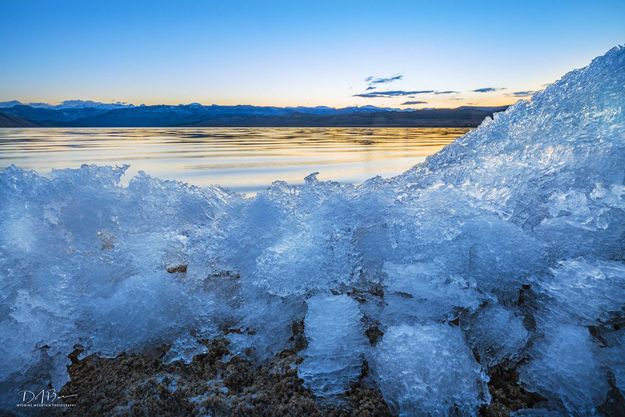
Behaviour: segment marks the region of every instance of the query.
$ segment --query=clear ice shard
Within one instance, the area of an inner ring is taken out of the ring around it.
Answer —
[[[601,363],[597,355],[599,349],[593,341],[587,329],[581,326],[554,324],[552,328],[544,328],[545,336],[534,343],[531,349],[531,362],[521,368],[521,380],[526,386],[531,387],[545,397],[556,402],[561,402],[563,408],[572,414],[583,415],[592,415],[596,413],[596,407],[604,402],[609,388],[604,371],[601,368]]]
[[[321,295],[314,296],[307,300],[308,308],[304,323],[305,335],[309,344],[302,353],[304,361],[299,368],[299,375],[315,394],[324,397],[336,396],[348,390],[351,383],[357,379],[361,371],[364,350],[366,345],[361,321],[362,315],[355,300],[345,295]]]
[[[460,329],[446,324],[432,324],[416,326],[402,325],[388,328],[374,355],[376,371],[384,398],[403,415],[448,415],[456,410],[462,415],[476,415],[478,407],[489,400],[486,384],[488,378],[473,357]]]
[[[617,394],[625,395],[625,173],[625,47],[615,47],[583,69],[574,70],[528,100],[517,103],[406,172],[392,179],[373,178],[360,186],[320,181],[312,174],[301,187],[277,182],[251,199],[217,187],[197,187],[138,174],[125,187],[119,182],[127,167],[84,166],[43,175],[13,166],[0,170],[0,407],[14,412],[14,400],[9,394],[14,387],[61,386],[67,381],[68,356],[79,343],[87,354],[112,356],[158,344],[173,346],[166,360],[187,360],[204,349],[191,338],[228,338],[232,354],[247,354],[260,361],[290,347],[292,323],[305,322],[306,349],[298,373],[318,397],[339,397],[359,375],[363,360],[367,360],[387,402],[400,414],[449,415],[453,409],[472,416],[488,401],[487,374],[493,366],[517,367],[522,387],[545,398],[540,408],[561,414],[592,415]],[[369,343],[364,334],[374,322],[380,335]],[[517,415],[540,415],[540,411],[522,410]]]
[[[481,309],[474,319],[470,320],[470,324],[467,332],[471,345],[476,349],[482,362],[489,367],[502,363],[506,360],[511,361],[516,360],[528,341],[529,339],[529,333],[525,327],[522,318],[503,306],[497,305],[492,305]]]

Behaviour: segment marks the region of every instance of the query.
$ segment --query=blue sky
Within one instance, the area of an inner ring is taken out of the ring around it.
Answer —
[[[453,107],[466,104],[499,104],[515,102],[525,92],[536,90],[572,69],[584,65],[613,46],[625,43],[625,1],[337,1],[125,1],[1,0],[0,11],[0,101],[9,100],[56,102],[67,99],[86,99],[140,103],[177,103],[333,106],[361,105],[398,106],[411,101],[410,107]]]

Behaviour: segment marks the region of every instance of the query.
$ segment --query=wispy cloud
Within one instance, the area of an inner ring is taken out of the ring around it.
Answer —
[[[367,92],[353,95],[356,97],[373,98],[381,98],[398,97],[402,96],[407,97],[412,97],[416,95],[422,94],[445,95],[458,94],[461,92],[454,90],[400,90],[378,91],[370,91],[376,89],[376,86],[371,86],[371,85],[366,88]]]
[[[382,84],[400,80],[404,77],[400,74],[389,77],[380,77],[370,76],[365,79],[365,81],[371,85],[372,84]]]
[[[485,88],[480,88],[472,90],[471,91],[475,93],[486,93],[498,91],[503,90],[506,88],[487,87],[483,87]]]
[[[400,97],[405,96],[412,96],[420,94],[429,94],[433,93],[433,90],[416,90],[412,91],[408,90],[392,90],[388,91],[376,91],[368,93],[355,94],[354,97],[376,98]]]
[[[429,102],[425,101],[420,101],[416,100],[414,101],[406,101],[401,104],[402,105],[411,105],[426,104]]]
[[[526,90],[524,91],[516,91],[512,93],[513,96],[518,97],[525,97],[533,95],[536,91],[530,90]]]

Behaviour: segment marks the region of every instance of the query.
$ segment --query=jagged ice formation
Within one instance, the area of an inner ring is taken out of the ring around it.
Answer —
[[[625,395],[625,48],[618,46],[583,69],[573,71],[526,102],[520,102],[400,176],[387,180],[377,177],[358,186],[318,181],[313,174],[302,187],[279,182],[250,199],[216,187],[200,188],[138,174],[126,188],[119,183],[126,168],[84,166],[79,169],[54,170],[48,177],[12,166],[0,172],[0,404],[13,408],[15,399],[6,395],[16,387],[61,386],[67,381],[67,356],[79,343],[87,354],[115,355],[124,351],[138,351],[154,343],[172,344],[166,360],[188,360],[204,348],[196,340],[227,335],[235,352],[265,359],[288,346],[292,322],[303,321],[308,345],[301,353],[300,376],[317,396],[338,397],[356,378],[365,359],[387,402],[400,414],[447,415],[456,412],[472,416],[489,400],[487,371],[495,365],[518,366],[522,387],[545,398],[543,414],[597,415],[612,386]],[[373,345],[364,336],[368,323],[376,323],[384,335]],[[538,415],[529,410],[516,415]]]

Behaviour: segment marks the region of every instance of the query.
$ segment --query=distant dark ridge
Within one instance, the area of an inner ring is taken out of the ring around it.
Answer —
[[[68,108],[61,109],[37,108],[25,105],[17,105],[2,110],[3,117],[0,121],[1,127],[28,127],[32,126],[47,127],[474,127],[480,124],[484,119],[496,112],[505,110],[508,106],[496,107],[461,107],[453,109],[399,110],[370,107],[354,107],[341,109],[321,108],[289,108],[242,106],[163,105],[122,108],[112,110],[94,107]]]
[[[37,125],[21,118],[6,114],[0,113],[0,127],[34,127]]]

